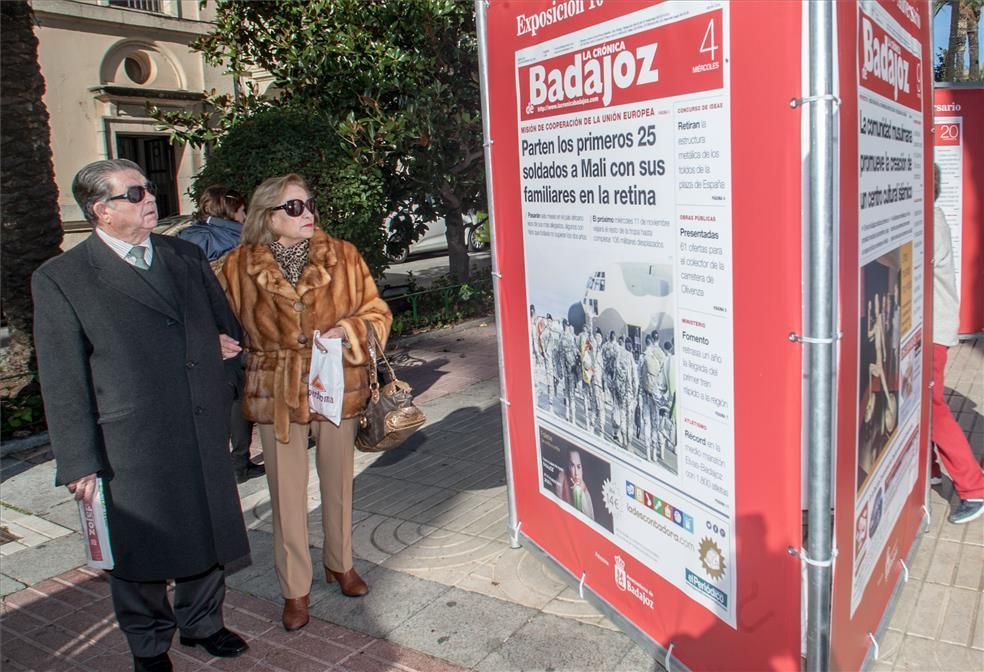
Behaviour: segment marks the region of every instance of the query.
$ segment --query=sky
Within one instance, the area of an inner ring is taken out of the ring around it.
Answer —
[[[934,18],[933,31],[933,63],[935,64],[936,55],[941,48],[946,48],[949,41],[950,15],[950,6],[946,4]],[[983,59],[984,57],[984,30],[978,31],[978,40],[981,45],[980,52]],[[965,49],[965,68],[968,61],[968,55]]]

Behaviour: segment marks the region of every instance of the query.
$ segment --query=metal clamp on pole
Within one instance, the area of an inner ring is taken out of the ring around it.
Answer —
[[[832,567],[838,554],[838,551],[836,547],[832,549],[830,558],[827,560],[818,560],[810,558],[803,549],[796,549],[792,547],[788,547],[787,551],[790,555],[798,557],[806,564],[817,567]]]
[[[872,643],[874,649],[873,658],[877,663],[879,656],[879,646],[877,641],[873,634],[869,632],[868,637]]]
[[[491,276],[498,280],[500,280],[504,277],[501,273],[496,270],[495,270],[491,272]]]
[[[843,332],[838,331],[836,335],[832,337],[822,338],[812,337],[800,335],[790,331],[788,338],[790,342],[796,342],[821,345],[834,344],[842,338]]]
[[[928,532],[931,526],[932,516],[931,518],[931,513],[928,507],[924,504],[921,509],[924,511],[925,527],[925,531]]]
[[[511,548],[520,548],[519,539],[520,532],[522,525],[522,521],[519,521],[513,531],[511,535]]]
[[[909,571],[907,566],[905,562],[900,557],[899,561],[903,569],[903,579],[906,584],[909,580]]]
[[[821,95],[792,98],[789,103],[790,108],[796,108],[804,105],[808,103],[812,103],[820,101],[830,101],[834,103],[835,108],[840,108],[841,100],[838,96],[831,94],[827,94]]]
[[[499,401],[507,407],[511,406],[511,404],[507,398],[503,397],[499,397]]]
[[[490,139],[489,140],[483,143],[483,147],[487,147],[486,148],[490,147],[494,144],[494,140]]]
[[[582,570],[582,574],[580,579],[578,591],[579,591],[579,597],[584,600],[584,588],[586,577],[586,572]]]
[[[671,664],[672,652],[675,645],[673,642],[670,642],[668,649],[667,649],[664,661],[664,666],[667,672],[670,672],[671,668]]]

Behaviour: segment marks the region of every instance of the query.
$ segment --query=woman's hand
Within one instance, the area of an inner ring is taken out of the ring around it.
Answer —
[[[348,339],[343,328],[336,326],[325,332],[322,332],[321,336],[324,338],[336,338],[340,339],[344,341]]]

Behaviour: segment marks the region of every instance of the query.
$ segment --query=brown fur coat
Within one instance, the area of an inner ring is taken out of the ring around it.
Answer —
[[[392,319],[388,306],[379,296],[376,286],[361,255],[351,243],[333,238],[317,229],[310,243],[309,259],[295,288],[287,281],[267,244],[242,244],[226,255],[219,279],[243,328],[247,360],[243,407],[245,418],[260,423],[273,423],[277,439],[285,443],[288,439],[290,422],[301,423],[325,419],[309,411],[307,382],[310,368],[313,331],[324,332],[336,326],[342,328],[351,347],[343,349],[345,387],[342,418],[355,417],[363,411],[369,394],[367,367],[367,324],[371,324],[381,345],[385,345]]]

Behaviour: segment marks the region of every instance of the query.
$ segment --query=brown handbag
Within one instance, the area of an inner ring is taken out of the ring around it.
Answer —
[[[360,425],[355,442],[355,447],[364,452],[379,452],[389,450],[398,446],[425,423],[426,415],[412,403],[412,386],[397,378],[381,347],[378,352],[386,368],[390,382],[380,387],[377,357],[377,342],[374,329],[369,325],[368,329],[369,373],[370,396],[360,421]]]

